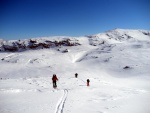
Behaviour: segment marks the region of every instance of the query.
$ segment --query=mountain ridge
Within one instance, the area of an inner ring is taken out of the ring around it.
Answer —
[[[149,42],[150,40],[150,31],[146,30],[137,30],[121,29],[117,29],[119,28],[111,30],[105,32],[87,36],[79,37],[60,36],[48,37],[33,38],[29,39],[15,40],[10,40],[6,41],[2,39],[1,41],[0,39],[0,51],[3,52],[7,51],[9,52],[26,51],[24,50],[35,49],[52,48],[60,46],[76,46],[81,45],[81,43],[80,39],[83,38],[88,38],[89,42],[89,45],[95,46],[99,46],[105,44],[111,44],[127,42],[132,42],[145,41]]]

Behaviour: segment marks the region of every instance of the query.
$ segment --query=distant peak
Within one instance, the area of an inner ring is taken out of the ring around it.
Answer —
[[[132,30],[130,29],[126,29],[116,28],[109,31],[119,31],[117,32],[122,31]]]

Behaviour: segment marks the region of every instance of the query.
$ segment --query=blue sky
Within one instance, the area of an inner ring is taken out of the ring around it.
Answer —
[[[150,0],[0,0],[0,38],[8,40],[9,39],[24,39],[37,37],[54,36],[80,36],[96,34],[102,32],[113,29],[117,28],[128,29],[141,29],[150,30]]]

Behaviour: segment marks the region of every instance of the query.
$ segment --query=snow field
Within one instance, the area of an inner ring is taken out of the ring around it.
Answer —
[[[46,49],[29,50],[22,52],[16,52],[12,53],[8,52],[0,52],[0,113],[149,113],[150,111],[149,104],[150,106],[150,75],[149,77],[150,69],[150,39],[147,31],[126,31],[117,29],[115,30],[93,36],[92,38],[82,37],[78,39],[81,45],[70,47],[65,46]],[[58,76],[57,88],[53,90],[51,77],[54,73]],[[86,87],[86,80],[90,78],[90,86]],[[78,73],[78,78],[75,78],[75,73]],[[61,52],[67,49],[67,53]],[[56,50],[60,48],[60,52]]]

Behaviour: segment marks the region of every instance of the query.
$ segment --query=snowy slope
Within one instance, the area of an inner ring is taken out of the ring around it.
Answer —
[[[149,105],[150,105],[150,55],[150,31],[142,30],[133,30],[115,29],[107,32],[85,37],[67,37],[35,38],[30,40],[10,41],[1,41],[0,66],[0,113],[72,113],[149,113],[150,111]],[[58,88],[53,90],[51,78],[54,73],[58,76],[59,81],[57,82]],[[2,47],[17,47],[16,51],[10,52]],[[86,87],[86,80],[90,78],[90,86]],[[25,48],[21,48],[15,43],[24,44]],[[75,73],[79,73],[78,78],[73,77]],[[52,44],[47,47],[40,44]],[[36,48],[30,48],[34,46]]]

